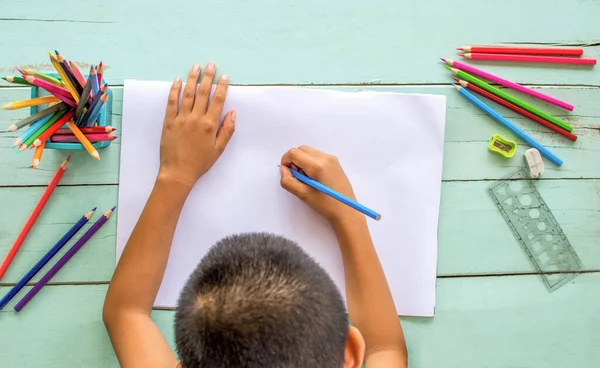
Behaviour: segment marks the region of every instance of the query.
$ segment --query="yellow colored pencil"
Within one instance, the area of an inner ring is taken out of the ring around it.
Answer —
[[[47,96],[43,97],[39,97],[31,99],[19,101],[11,102],[1,107],[7,110],[12,110],[35,106],[44,105],[42,104],[47,104],[59,101],[58,97],[52,96]]]
[[[65,86],[71,93],[73,97],[78,104],[80,97],[77,91],[70,81],[64,70],[58,61],[58,59],[54,55],[49,52],[49,56],[52,64],[57,71],[65,85]]]
[[[82,145],[91,156],[100,161],[100,157],[98,152],[92,144],[85,136],[77,126],[71,119],[67,124],[71,131],[77,138]]]

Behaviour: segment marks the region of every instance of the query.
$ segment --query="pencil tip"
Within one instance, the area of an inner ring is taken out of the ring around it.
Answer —
[[[449,70],[451,70],[451,67],[447,66],[449,65],[445,65],[443,66]]]
[[[70,154],[66,159],[65,161],[70,162],[71,156]]]
[[[458,50],[462,51],[464,48],[462,47],[457,48],[455,49]]]
[[[454,77],[453,80],[457,82],[461,82],[460,81],[458,78]]]
[[[445,58],[440,58],[440,61],[441,59],[444,63],[446,60]]]
[[[111,207],[111,211],[113,211],[117,208],[116,207],[115,205],[112,209]]]
[[[93,212],[97,210],[97,207],[93,207],[95,208],[91,209],[91,212]]]
[[[54,50],[56,55],[57,55],[58,57],[59,53],[56,49]]]
[[[463,54],[459,54],[459,56],[464,57],[466,57],[464,53]]]

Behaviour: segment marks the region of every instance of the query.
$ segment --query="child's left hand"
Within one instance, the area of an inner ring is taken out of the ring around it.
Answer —
[[[234,132],[236,115],[234,110],[227,112],[220,130],[219,124],[228,86],[228,77],[224,73],[219,79],[212,100],[210,100],[210,94],[216,71],[216,66],[210,62],[207,66],[199,86],[198,81],[201,74],[201,66],[195,65],[191,70],[181,100],[180,108],[178,109],[182,81],[180,77],[174,81],[169,95],[162,133],[160,148],[160,166],[158,179],[175,180],[191,189],[197,180],[212,167],[224,150]]]

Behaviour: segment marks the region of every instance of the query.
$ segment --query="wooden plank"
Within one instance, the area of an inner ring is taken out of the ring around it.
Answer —
[[[281,3],[275,0],[240,1],[211,3],[178,1],[157,3],[150,7],[134,2],[110,0],[83,7],[75,0],[60,2],[65,6],[57,7],[42,0],[29,1],[26,8],[16,0],[3,1],[2,30],[2,57],[0,68],[1,75],[12,74],[18,65],[49,69],[47,53],[58,46],[63,54],[77,62],[96,63],[102,59],[110,67],[105,77],[112,83],[122,83],[124,78],[173,79],[177,74],[185,75],[192,63],[214,61],[239,84],[300,83],[354,84],[359,83],[445,83],[447,79],[444,69],[437,65],[439,58],[459,55],[455,48],[467,44],[498,44],[502,43],[592,45],[598,44],[600,3],[596,1],[557,0],[551,7],[543,0],[529,0],[525,8],[521,0],[512,0],[490,3],[477,0],[464,0],[451,5],[434,2],[409,3],[402,1],[376,0],[367,2],[356,0],[311,0]],[[598,84],[600,68],[581,68],[550,65],[513,65],[490,63],[489,70],[520,82],[539,84]],[[52,38],[42,41],[35,37],[25,37],[27,29],[34,29],[36,34],[62,36],[60,45]],[[586,56],[599,58],[600,47],[586,47]],[[568,14],[557,23],[557,9],[568,9]],[[463,15],[453,19],[451,13]]]
[[[438,275],[505,274],[534,272],[533,268],[488,195],[487,190],[492,182],[443,182],[439,230],[439,250]],[[58,188],[54,196],[45,209],[1,283],[16,283],[84,212],[95,206],[102,212],[116,202],[117,186],[71,186]],[[600,270],[600,253],[597,248],[600,235],[600,182],[587,180],[551,180],[538,182],[540,192],[578,253],[586,270]],[[53,282],[109,282],[115,264],[116,221],[111,219],[100,231],[53,280]],[[43,191],[42,187],[0,188],[0,201],[11,211],[0,211],[0,257],[4,257],[21,227]]]
[[[487,142],[492,135],[498,133],[508,138],[514,136],[467,102],[449,87],[374,87],[370,89],[381,91],[440,94],[448,96],[447,121],[445,142],[443,180],[478,180],[504,177],[522,165],[522,152],[528,147],[521,144],[515,158],[508,160],[487,151]],[[568,114],[550,106],[543,106],[547,110],[572,123],[579,138],[577,142],[573,143],[528,120],[518,118],[511,112],[499,107],[500,111],[566,161],[561,169],[548,162],[544,178],[600,178],[600,165],[590,165],[586,158],[598,156],[600,140],[600,108],[597,103],[600,99],[600,88],[542,88],[543,91],[576,104],[576,113]],[[31,151],[15,154],[12,144],[18,133],[0,133],[0,172],[7,175],[0,175],[0,186],[46,185],[58,164],[65,158],[67,152],[47,150],[38,171],[29,169],[32,155]],[[101,150],[102,161],[92,161],[84,151],[74,152],[70,171],[63,179],[63,184],[118,184],[118,167],[120,148],[120,139],[116,139],[108,148]],[[22,88],[0,89],[0,104],[27,97],[26,89]],[[27,111],[16,110],[0,112],[0,127],[5,127],[28,115]],[[113,124],[120,129],[122,105],[122,88],[114,88]],[[356,91],[356,87],[335,87],[347,91]]]
[[[438,279],[436,316],[432,318],[402,318],[409,351],[411,368],[430,367],[488,367],[493,368],[516,367],[563,367],[594,368],[600,365],[600,334],[595,333],[600,327],[597,311],[600,307],[600,274],[583,274],[554,293],[548,293],[536,276],[491,277]],[[44,362],[44,367],[118,367],[101,319],[101,310],[107,285],[89,285],[85,286],[52,286],[44,288],[20,314],[8,309],[0,312],[2,327],[6,333],[0,334],[0,359],[6,367],[29,367]],[[154,311],[153,318],[173,347],[173,311]],[[3,286],[0,293],[7,291]]]

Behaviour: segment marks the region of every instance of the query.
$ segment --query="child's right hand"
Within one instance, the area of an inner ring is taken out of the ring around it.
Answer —
[[[308,146],[302,146],[291,149],[284,154],[281,160],[281,186],[305,202],[312,208],[330,221],[334,227],[355,220],[364,220],[363,214],[319,191],[312,188],[293,177],[289,167],[295,168],[328,187],[356,201],[352,187],[338,160],[335,156],[321,152]]]

